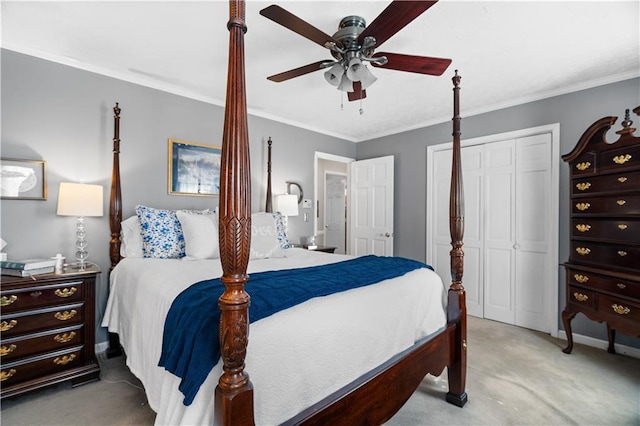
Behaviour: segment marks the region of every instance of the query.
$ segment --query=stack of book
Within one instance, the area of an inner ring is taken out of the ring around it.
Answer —
[[[25,260],[20,260],[16,261],[10,260],[4,261],[0,261],[1,274],[22,277],[27,277],[37,275],[52,273],[54,272],[54,268],[56,261],[55,259],[27,259]]]

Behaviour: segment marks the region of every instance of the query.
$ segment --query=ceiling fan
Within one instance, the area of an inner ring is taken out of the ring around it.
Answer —
[[[332,37],[277,5],[272,5],[260,11],[261,15],[328,49],[334,59],[320,61],[267,77],[270,81],[281,82],[323,69],[328,69],[325,73],[325,78],[330,84],[347,93],[349,102],[367,97],[365,89],[378,79],[368,69],[364,63],[370,63],[375,67],[438,76],[442,74],[451,63],[451,59],[409,55],[374,51],[378,47],[437,2],[437,1],[397,1],[392,1],[368,27],[361,16],[347,16],[340,21],[338,30]]]

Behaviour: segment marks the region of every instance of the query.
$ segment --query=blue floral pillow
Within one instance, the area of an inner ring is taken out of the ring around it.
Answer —
[[[181,258],[185,256],[185,243],[181,225],[174,210],[169,210],[157,209],[139,205],[135,208],[139,220],[142,237],[143,258]]]

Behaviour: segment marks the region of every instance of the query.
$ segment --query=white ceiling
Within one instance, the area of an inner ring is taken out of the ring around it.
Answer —
[[[450,120],[452,114],[451,77],[457,68],[462,76],[461,113],[466,116],[634,77],[640,76],[640,1],[542,1],[468,1],[442,0],[387,41],[379,50],[416,55],[451,58],[454,62],[442,76],[436,77],[376,68],[371,70],[379,80],[367,90],[367,97],[363,102],[364,115],[359,115],[360,102],[345,102],[341,111],[340,92],[326,82],[321,71],[280,83],[265,80],[267,76],[331,57],[326,49],[259,15],[259,10],[275,2],[247,1],[246,16],[248,30],[245,39],[248,108],[250,113],[357,142]],[[228,3],[223,1],[179,2],[89,2],[20,2],[2,1],[2,47],[224,106],[228,45]],[[387,5],[389,1],[277,1],[279,5],[327,33],[333,35],[342,16],[362,15],[369,24]]]

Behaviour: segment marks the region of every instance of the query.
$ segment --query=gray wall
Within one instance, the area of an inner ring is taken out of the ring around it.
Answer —
[[[467,139],[560,122],[560,153],[565,154],[571,151],[586,128],[598,119],[607,116],[623,117],[626,108],[634,108],[640,104],[640,79],[637,78],[474,116],[465,117],[464,74],[461,89],[462,139]],[[452,141],[450,122],[356,144],[358,160],[388,155],[395,155],[395,202],[394,223],[395,241],[394,254],[422,261],[426,258],[426,146]],[[559,250],[558,265],[569,259],[569,197],[568,168],[562,160],[558,165],[560,173]],[[572,324],[574,333],[606,340],[606,325],[589,321],[582,315],[578,315]],[[563,269],[559,267],[559,312],[563,309],[565,302],[564,286],[565,278]],[[617,341],[630,346],[640,347],[639,340],[620,335]],[[609,139],[614,141],[618,136],[610,132]],[[635,123],[640,125],[640,118],[634,116]],[[619,118],[617,125],[616,131],[623,118]]]
[[[67,181],[100,184],[105,186],[105,217],[86,219],[89,260],[99,264],[103,272],[98,280],[97,297],[97,317],[101,319],[107,297],[109,258],[108,196],[111,176],[113,126],[113,106],[119,101],[121,109],[121,165],[124,217],[132,216],[136,203],[161,208],[207,208],[217,206],[219,198],[167,195],[167,138],[174,138],[220,146],[222,136],[223,108],[96,74],[61,65],[3,49],[1,53],[1,132],[1,157],[43,160],[47,161],[48,197],[47,201],[2,200],[0,213],[1,237],[9,243],[4,250],[13,259],[52,256],[59,252],[72,261],[75,251],[75,218],[56,216],[58,182]],[[266,141],[270,135],[273,140],[273,194],[284,193],[286,189],[285,180],[293,180],[301,184],[309,198],[313,198],[313,173],[314,151],[320,151],[347,157],[355,157],[355,143],[308,131],[257,117],[252,116],[248,119],[252,167],[252,211],[264,210],[266,187]],[[313,222],[303,222],[302,216],[290,218],[289,227],[292,240],[297,241],[300,235],[313,235]],[[106,341],[106,332],[98,327],[97,342]]]

